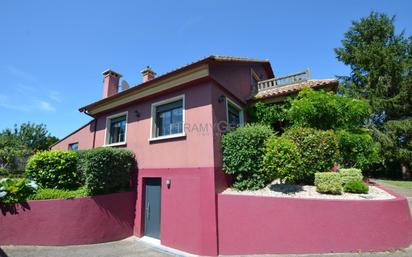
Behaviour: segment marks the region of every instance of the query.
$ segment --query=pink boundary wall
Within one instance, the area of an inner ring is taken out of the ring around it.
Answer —
[[[264,197],[218,194],[219,253],[224,255],[247,254],[321,253],[334,252],[369,251],[380,251],[399,248],[408,247],[412,240],[412,223],[407,200],[403,197],[390,192],[397,198],[389,200],[330,200]]]
[[[113,194],[80,198],[68,200],[44,200],[28,201],[26,207],[20,206],[16,208],[17,213],[11,214],[10,212],[0,213],[0,245],[70,245],[99,243],[123,239],[133,234],[133,228],[135,192],[122,192]]]

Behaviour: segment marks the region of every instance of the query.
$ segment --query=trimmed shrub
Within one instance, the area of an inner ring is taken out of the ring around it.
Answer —
[[[266,173],[272,178],[277,178],[284,182],[291,183],[296,183],[303,180],[304,172],[301,167],[301,159],[297,147],[294,142],[286,138],[272,136],[266,141],[265,148],[265,153],[263,159],[263,166]]]
[[[47,188],[70,189],[77,188],[80,184],[80,176],[76,169],[77,155],[75,151],[70,151],[52,150],[50,151],[45,151],[37,153],[30,158],[26,166],[26,175],[30,178],[34,179],[41,187]]]
[[[339,170],[339,173],[341,177],[342,185],[344,186],[350,181],[356,180],[358,181],[362,181],[363,177],[362,172],[360,169],[352,168],[345,169],[343,168]]]
[[[364,194],[368,193],[369,189],[368,185],[367,185],[361,181],[357,180],[349,180],[344,186],[344,191],[350,193],[360,194]]]
[[[26,201],[29,196],[35,192],[38,187],[34,181],[30,181],[24,178],[4,178],[0,180],[0,203],[8,204],[12,204]]]
[[[336,136],[332,130],[325,131],[309,128],[293,128],[286,131],[282,136],[291,140],[295,143],[302,159],[302,174],[301,178],[298,182],[309,184],[314,184],[314,174],[317,172],[324,172],[329,171],[337,159],[339,151]]]
[[[234,182],[233,187],[240,190],[251,189],[253,190],[265,187],[273,179],[263,170],[263,159],[265,147],[265,141],[274,134],[268,126],[257,124],[251,124],[236,129],[226,134],[222,137],[223,157],[223,168],[225,173],[234,175]]]
[[[319,173],[315,173],[315,184],[317,192],[327,194],[341,194],[342,192],[341,178],[339,174],[335,172],[317,172]]]
[[[36,193],[29,196],[28,199],[31,200],[36,200],[57,199],[68,199],[80,197],[87,196],[87,193],[84,187],[82,187],[75,190],[52,189],[47,188],[41,189],[39,189]]]
[[[131,173],[135,165],[134,155],[130,150],[105,147],[103,148],[98,148],[84,151],[80,154],[79,171],[85,176],[85,186],[87,194],[91,195],[117,192],[128,188],[130,183]]]

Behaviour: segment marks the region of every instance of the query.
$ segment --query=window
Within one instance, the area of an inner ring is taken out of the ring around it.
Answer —
[[[74,151],[78,150],[78,142],[74,143],[72,143],[68,145],[68,150],[76,150]]]
[[[167,100],[152,104],[152,124],[151,139],[156,139],[167,138],[179,136],[183,136],[184,112],[184,96],[179,96]]]
[[[242,126],[244,121],[243,112],[242,108],[229,99],[227,97],[227,102],[226,100],[227,106],[227,116],[228,128],[230,129]]]
[[[106,138],[105,145],[117,145],[126,143],[127,118],[127,112],[126,112],[107,117],[106,124]]]

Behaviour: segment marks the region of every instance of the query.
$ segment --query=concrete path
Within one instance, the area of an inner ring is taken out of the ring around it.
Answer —
[[[71,246],[52,247],[38,246],[6,246],[0,247],[0,257],[68,257],[70,256],[79,257],[140,257],[138,256],[147,257],[187,256],[183,253],[177,253],[164,248],[165,247],[156,247],[140,242],[135,236],[124,240],[107,243],[89,245]],[[292,255],[248,255],[248,257],[315,257],[315,256],[330,257],[408,257],[412,256],[412,248],[411,248],[391,252],[373,253],[358,253],[336,254],[330,254]]]

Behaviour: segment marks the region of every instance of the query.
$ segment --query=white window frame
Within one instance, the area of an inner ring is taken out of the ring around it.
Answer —
[[[151,111],[150,132],[149,141],[155,141],[159,140],[176,138],[181,137],[185,137],[186,135],[184,127],[185,123],[185,95],[183,94],[157,102],[151,104]],[[182,99],[182,133],[173,134],[164,136],[156,136],[156,123],[155,125],[156,119],[156,108],[159,106],[173,102],[178,101]]]
[[[123,112],[119,113],[106,117],[105,138],[105,142],[104,146],[106,147],[115,146],[126,145],[127,140],[127,136],[128,118],[128,111]],[[111,120],[122,116],[126,116],[125,134],[124,141],[110,144],[108,143],[110,134],[109,132]]]
[[[242,107],[241,107],[233,101],[230,98],[226,97],[226,119],[228,126],[229,124],[229,104],[232,105],[239,110],[239,126],[244,126],[244,112]]]

